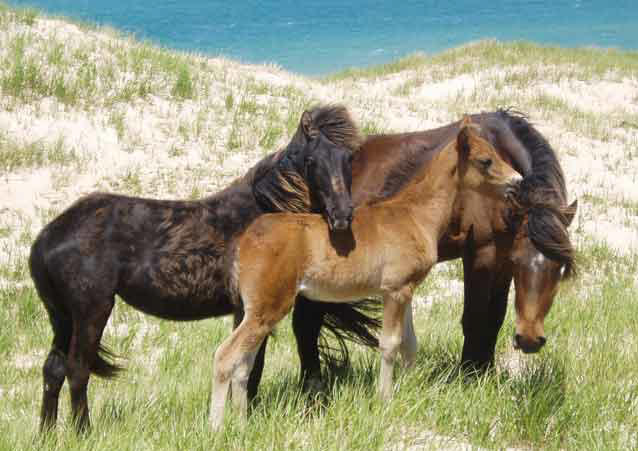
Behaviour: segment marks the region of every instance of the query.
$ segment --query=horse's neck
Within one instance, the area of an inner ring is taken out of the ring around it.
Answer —
[[[231,183],[228,187],[216,193],[201,200],[210,215],[213,226],[228,240],[232,239],[236,234],[241,232],[256,218],[263,213],[255,200],[252,191],[252,178],[248,174]]]
[[[390,205],[400,206],[410,210],[416,222],[423,226],[427,225],[429,234],[434,229],[437,241],[447,227],[452,215],[456,198],[459,191],[458,153],[454,145],[448,145],[445,149],[438,153],[430,164],[408,186],[392,199],[387,201]]]

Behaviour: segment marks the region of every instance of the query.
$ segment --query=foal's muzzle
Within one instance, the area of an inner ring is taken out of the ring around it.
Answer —
[[[543,336],[536,337],[536,339],[531,339],[519,334],[515,334],[513,338],[513,345],[514,349],[520,350],[525,353],[536,353],[544,346],[546,342],[546,338]]]

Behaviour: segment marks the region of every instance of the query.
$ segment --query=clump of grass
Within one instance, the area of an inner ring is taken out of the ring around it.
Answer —
[[[126,193],[136,195],[141,195],[143,191],[142,181],[138,172],[131,170],[129,170],[121,177],[120,182],[120,186]]]
[[[225,106],[227,111],[231,111],[234,105],[234,97],[232,93],[233,92],[231,92],[227,94],[225,98]]]
[[[266,130],[259,142],[259,145],[263,148],[267,150],[271,150],[278,141],[280,137],[281,137],[283,133],[283,129],[279,126],[275,125],[270,125]]]
[[[119,140],[121,141],[124,139],[126,130],[125,117],[125,113],[121,111],[112,110],[109,115],[108,122],[115,130]]]
[[[177,79],[171,91],[171,95],[178,98],[183,99],[192,99],[194,95],[194,89],[193,82],[191,76],[189,67],[185,63],[179,67],[177,74]]]
[[[58,138],[56,141],[50,144],[43,141],[35,141],[19,144],[0,133],[0,168],[8,173],[13,171],[46,166],[67,166],[81,163],[79,156],[72,150],[67,148],[63,137]]]

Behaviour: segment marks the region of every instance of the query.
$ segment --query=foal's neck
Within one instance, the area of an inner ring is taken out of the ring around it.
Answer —
[[[456,142],[452,142],[436,155],[430,164],[426,167],[399,193],[394,197],[386,201],[388,206],[392,205],[406,207],[412,211],[415,219],[420,223],[432,225],[437,229],[437,240],[446,228],[452,215],[454,203],[460,188],[460,183],[458,167],[458,152],[456,146]]]

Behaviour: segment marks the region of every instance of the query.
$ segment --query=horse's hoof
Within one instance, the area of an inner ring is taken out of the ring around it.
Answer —
[[[317,378],[313,377],[314,378],[306,378],[302,384],[302,388],[303,392],[307,394],[310,397],[314,397],[321,394],[325,391],[325,386],[321,378]]]

